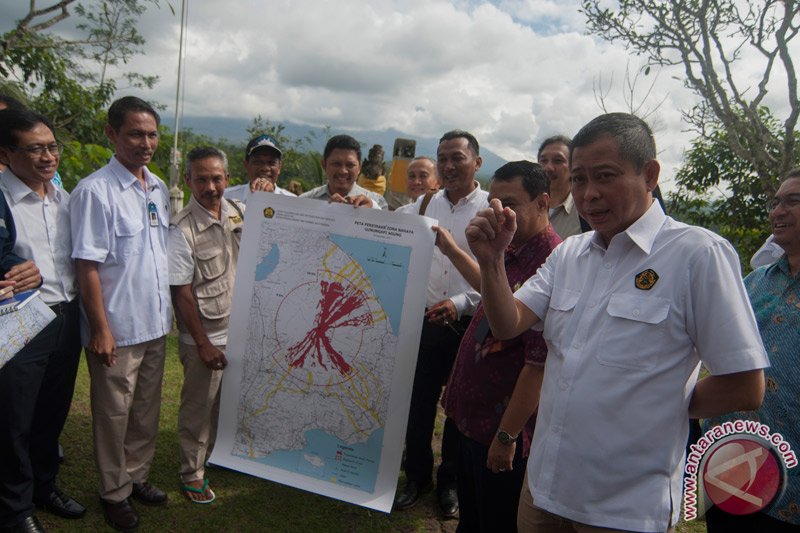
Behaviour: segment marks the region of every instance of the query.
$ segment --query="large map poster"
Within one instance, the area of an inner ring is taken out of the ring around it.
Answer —
[[[226,354],[229,362],[223,379],[219,431],[211,463],[386,512],[391,510],[400,463],[434,241],[433,219],[264,193],[253,195],[247,205]]]

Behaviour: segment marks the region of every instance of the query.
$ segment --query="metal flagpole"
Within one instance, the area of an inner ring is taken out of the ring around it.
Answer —
[[[181,17],[178,70],[176,91],[175,108],[175,116],[173,132],[173,145],[171,155],[170,178],[170,202],[171,210],[173,215],[182,209],[183,205],[183,191],[180,185],[180,175],[181,155],[178,150],[178,146],[180,126],[180,118],[182,114],[183,70],[185,54],[186,25],[188,17],[187,0],[182,0],[181,9]]]

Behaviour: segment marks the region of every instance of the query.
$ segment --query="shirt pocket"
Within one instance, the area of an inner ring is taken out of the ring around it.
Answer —
[[[653,296],[644,296],[622,293],[612,294],[606,309],[608,316],[603,329],[603,341],[596,351],[596,358],[603,365],[633,370],[649,370],[654,367],[662,350],[671,302],[667,299]]]
[[[139,219],[125,218],[120,218],[116,220],[114,228],[115,236],[115,252],[118,257],[122,259],[141,254],[145,241],[143,233],[144,225],[143,221]]]
[[[232,297],[232,292],[227,278],[223,278],[213,283],[204,283],[195,288],[195,293],[198,307],[202,316],[212,320],[228,317],[230,312]]]
[[[215,280],[225,273],[227,260],[224,247],[216,246],[210,246],[206,248],[199,248],[196,252],[197,265],[200,275],[206,280]]]
[[[563,339],[563,332],[569,331],[569,322],[571,321],[575,307],[580,297],[580,291],[556,287],[552,291],[546,318],[544,320],[543,337],[548,344],[554,346],[559,346]]]

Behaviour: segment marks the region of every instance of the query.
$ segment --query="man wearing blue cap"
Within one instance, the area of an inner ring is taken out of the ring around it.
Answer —
[[[246,204],[252,192],[262,191],[291,196],[296,196],[289,191],[278,186],[277,181],[281,170],[282,152],[276,140],[268,135],[260,135],[250,140],[246,148],[244,163],[248,178],[248,183],[230,187],[225,190],[223,197],[240,201]]]

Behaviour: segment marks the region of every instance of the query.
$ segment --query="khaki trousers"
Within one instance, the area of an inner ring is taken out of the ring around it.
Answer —
[[[147,480],[154,455],[158,430],[166,344],[166,336],[131,346],[116,347],[116,365],[106,368],[94,354],[87,351],[87,361],[91,382],[90,394],[93,426],[95,459],[100,479],[100,495],[102,499],[111,503],[118,503],[131,495],[133,482],[139,483]]]
[[[183,483],[203,479],[205,462],[212,452],[216,436],[220,399],[220,387],[224,371],[209,369],[201,359],[196,346],[179,342],[179,355],[184,371],[184,379],[178,416],[178,435],[180,450],[180,476]],[[215,346],[224,352],[225,346]]]
[[[517,521],[517,525],[519,533],[625,533],[625,530],[593,526],[566,519],[543,510],[535,506],[529,487],[527,470],[520,495]],[[666,533],[675,533],[675,527],[670,527]]]

